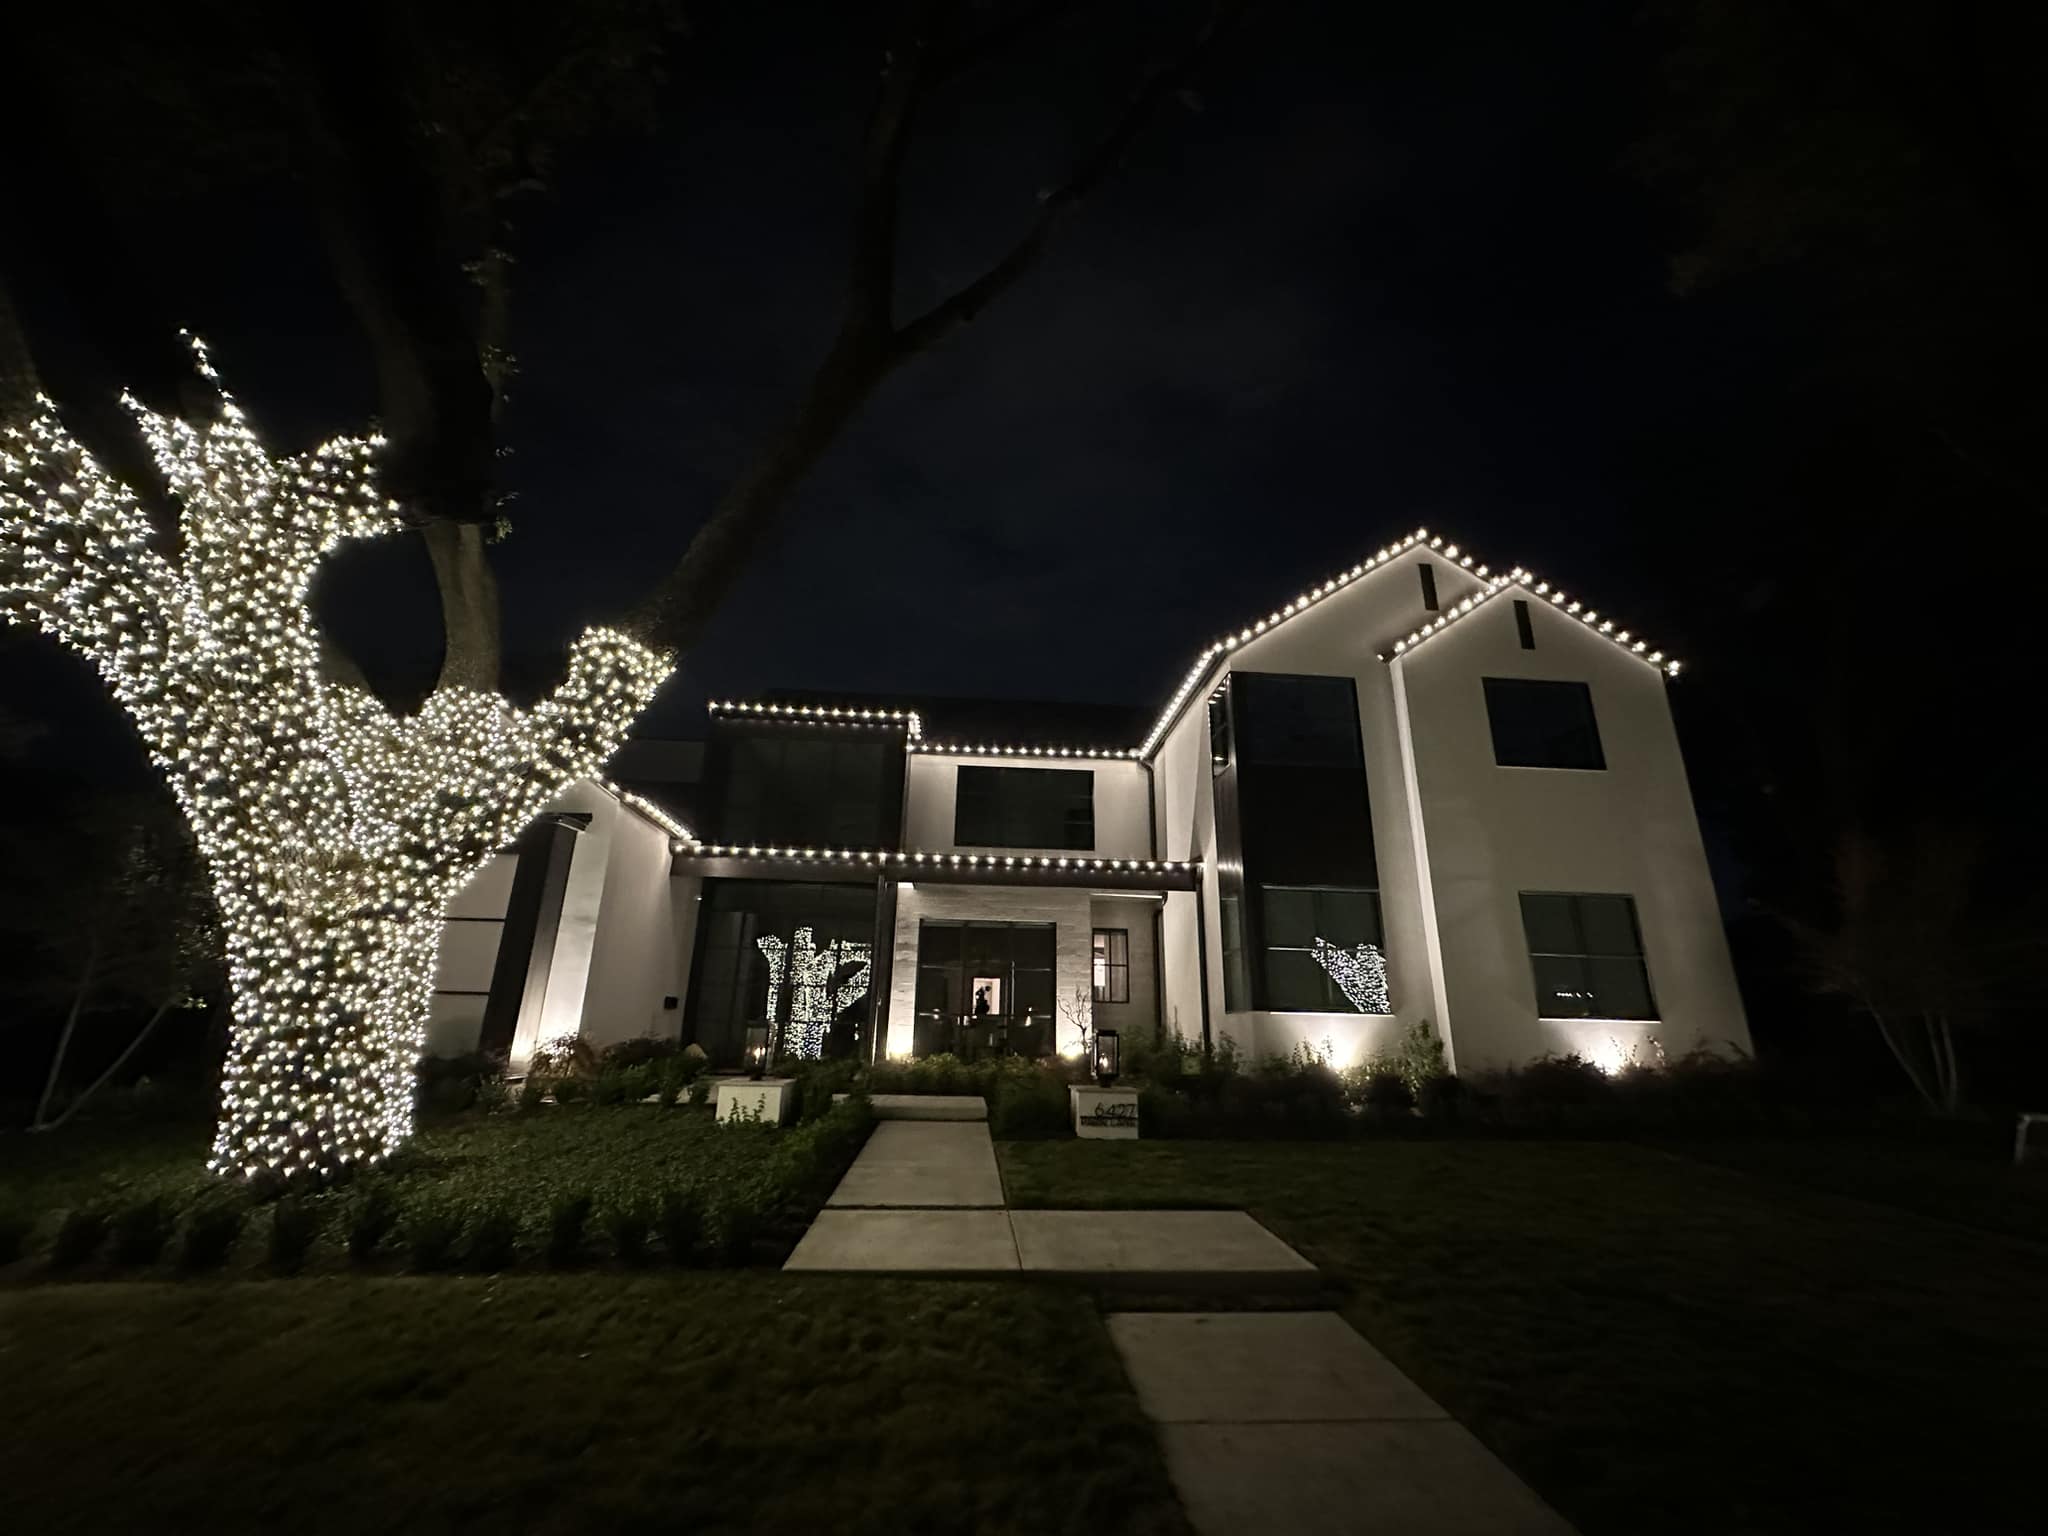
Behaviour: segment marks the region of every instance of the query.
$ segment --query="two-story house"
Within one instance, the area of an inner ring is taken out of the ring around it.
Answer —
[[[506,1049],[517,1066],[538,1042],[577,1033],[599,1044],[649,1033],[699,1044],[715,1061],[737,1063],[762,1030],[799,1055],[1047,1054],[1076,1046],[1081,1027],[1160,1031],[1262,1057],[1305,1046],[1345,1064],[1391,1048],[1419,1020],[1438,1031],[1453,1065],[1469,1070],[1573,1051],[1608,1067],[1697,1047],[1748,1049],[1747,1030],[1665,692],[1678,662],[1526,570],[1493,571],[1455,544],[1419,531],[1208,645],[1140,737],[1046,740],[948,728],[948,707],[778,700],[715,702],[690,822],[616,786],[579,785],[469,889],[450,914],[432,1047]]]

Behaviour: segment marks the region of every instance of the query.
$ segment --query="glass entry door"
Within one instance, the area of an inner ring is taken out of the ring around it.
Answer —
[[[920,929],[913,1053],[920,1056],[946,1051],[970,1059],[1005,1053],[1036,1057],[1050,1053],[1055,1038],[1054,991],[1056,925],[923,920]]]

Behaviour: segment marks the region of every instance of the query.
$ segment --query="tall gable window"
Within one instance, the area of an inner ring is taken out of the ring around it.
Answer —
[[[1590,691],[1587,683],[1487,677],[1483,681],[1496,762],[1502,766],[1602,770],[1606,766]]]
[[[1017,767],[962,766],[957,770],[955,843],[963,846],[1091,850],[1095,845],[1092,771]]]

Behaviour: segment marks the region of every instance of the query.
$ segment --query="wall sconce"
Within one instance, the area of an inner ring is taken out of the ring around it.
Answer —
[[[1100,1086],[1109,1087],[1115,1083],[1120,1073],[1120,1032],[1114,1029],[1101,1029],[1096,1032],[1095,1057],[1095,1073]]]

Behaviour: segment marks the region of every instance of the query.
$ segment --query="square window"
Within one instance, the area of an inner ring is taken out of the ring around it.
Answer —
[[[1520,898],[1539,1016],[1562,1018],[1584,1017],[1640,1020],[1657,1018],[1633,897],[1619,894],[1522,893]]]
[[[1482,680],[1497,765],[1504,766],[1600,770],[1606,767],[1590,691],[1586,683],[1488,677]]]
[[[1264,942],[1268,947],[1309,949],[1317,935],[1315,893],[1308,890],[1268,886],[1261,889]]]
[[[1265,1005],[1273,1010],[1319,1012],[1350,1009],[1348,1003],[1333,1004],[1331,1000],[1332,987],[1326,971],[1308,950],[1273,949],[1267,952]]]
[[[1121,929],[1095,929],[1092,938],[1092,984],[1093,1000],[1097,1002],[1124,1003],[1130,1002],[1128,932]]]
[[[1316,892],[1317,919],[1315,935],[1338,947],[1354,948],[1361,944],[1381,942],[1377,892],[1329,890]]]

